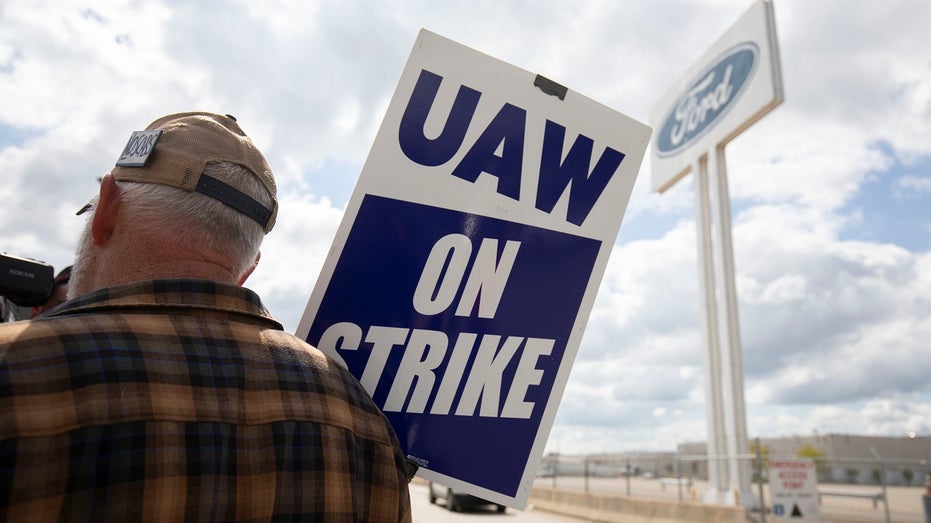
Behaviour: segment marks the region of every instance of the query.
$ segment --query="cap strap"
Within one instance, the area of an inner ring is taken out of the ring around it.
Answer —
[[[195,191],[213,198],[237,210],[256,222],[264,229],[266,228],[272,212],[254,199],[226,183],[202,173],[196,186]]]

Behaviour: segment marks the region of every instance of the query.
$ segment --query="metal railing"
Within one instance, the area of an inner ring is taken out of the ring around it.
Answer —
[[[570,456],[551,454],[544,457],[539,468],[537,481],[540,485],[595,493],[639,497],[674,499],[680,502],[702,502],[707,488],[709,461],[729,459],[725,456],[692,455],[675,452],[660,453],[628,453]],[[813,457],[823,521],[892,521],[923,522],[924,479],[931,470],[931,459],[887,459],[871,448],[871,457]],[[758,499],[741,502],[748,508],[748,516],[763,523],[772,515],[768,462],[774,459],[798,459],[798,456],[767,455],[759,451],[736,456],[749,466],[752,480],[751,493]],[[762,448],[757,441],[756,449]]]

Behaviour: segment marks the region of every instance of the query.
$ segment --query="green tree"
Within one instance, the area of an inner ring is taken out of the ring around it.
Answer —
[[[914,473],[912,470],[906,469],[902,471],[903,480],[904,479],[905,481],[907,486],[910,486],[912,482],[914,479]]]
[[[860,473],[859,469],[854,467],[850,467],[845,469],[845,473],[848,483],[858,483],[858,478]]]
[[[830,470],[827,464],[825,457],[826,454],[822,451],[809,444],[802,444],[797,451],[797,457],[811,459],[814,461],[819,481],[820,480],[829,480]]]
[[[759,482],[768,477],[768,459],[770,452],[769,448],[765,443],[760,443],[759,448],[759,453],[762,462],[761,465],[762,469],[758,470],[756,457],[758,453],[757,444],[757,440],[753,440],[749,442],[750,453],[755,456],[752,461],[753,477],[752,482]]]

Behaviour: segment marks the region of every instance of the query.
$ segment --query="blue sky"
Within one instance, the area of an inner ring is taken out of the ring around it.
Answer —
[[[859,216],[860,220],[842,232],[841,238],[845,239],[892,243],[912,251],[926,251],[931,249],[931,206],[929,200],[931,189],[931,157],[923,156],[908,164],[903,164],[887,146],[879,145],[892,158],[892,164],[889,169],[870,173],[868,178],[860,187],[857,193],[846,205],[843,212]]]
[[[651,106],[752,3],[748,0],[638,2],[422,1],[363,2],[286,0],[210,2],[103,0],[91,2],[6,2],[0,14],[0,251],[47,261],[57,268],[70,264],[82,220],[73,213],[92,195],[129,135],[160,115],[190,109],[233,114],[266,154],[279,182],[281,207],[278,224],[263,246],[262,262],[248,283],[291,332],[295,329],[416,35],[422,27],[553,80],[647,124]],[[749,436],[838,432],[891,435],[931,434],[931,355],[925,341],[931,337],[931,48],[926,26],[931,14],[929,2],[881,0],[843,1],[774,0],[786,92],[784,103],[727,146],[727,155],[746,391]],[[688,177],[662,195],[650,191],[651,164],[644,161],[558,413],[552,439],[566,452],[672,448],[681,441],[702,439],[706,432],[692,183]]]

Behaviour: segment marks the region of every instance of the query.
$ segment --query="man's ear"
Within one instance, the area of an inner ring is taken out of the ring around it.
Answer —
[[[260,260],[261,256],[261,251],[259,251],[256,256],[253,262],[245,271],[237,283],[241,287],[256,268]]]
[[[121,199],[120,190],[112,174],[108,173],[101,179],[99,195],[92,221],[92,233],[94,245],[103,245],[109,240],[115,228]]]

